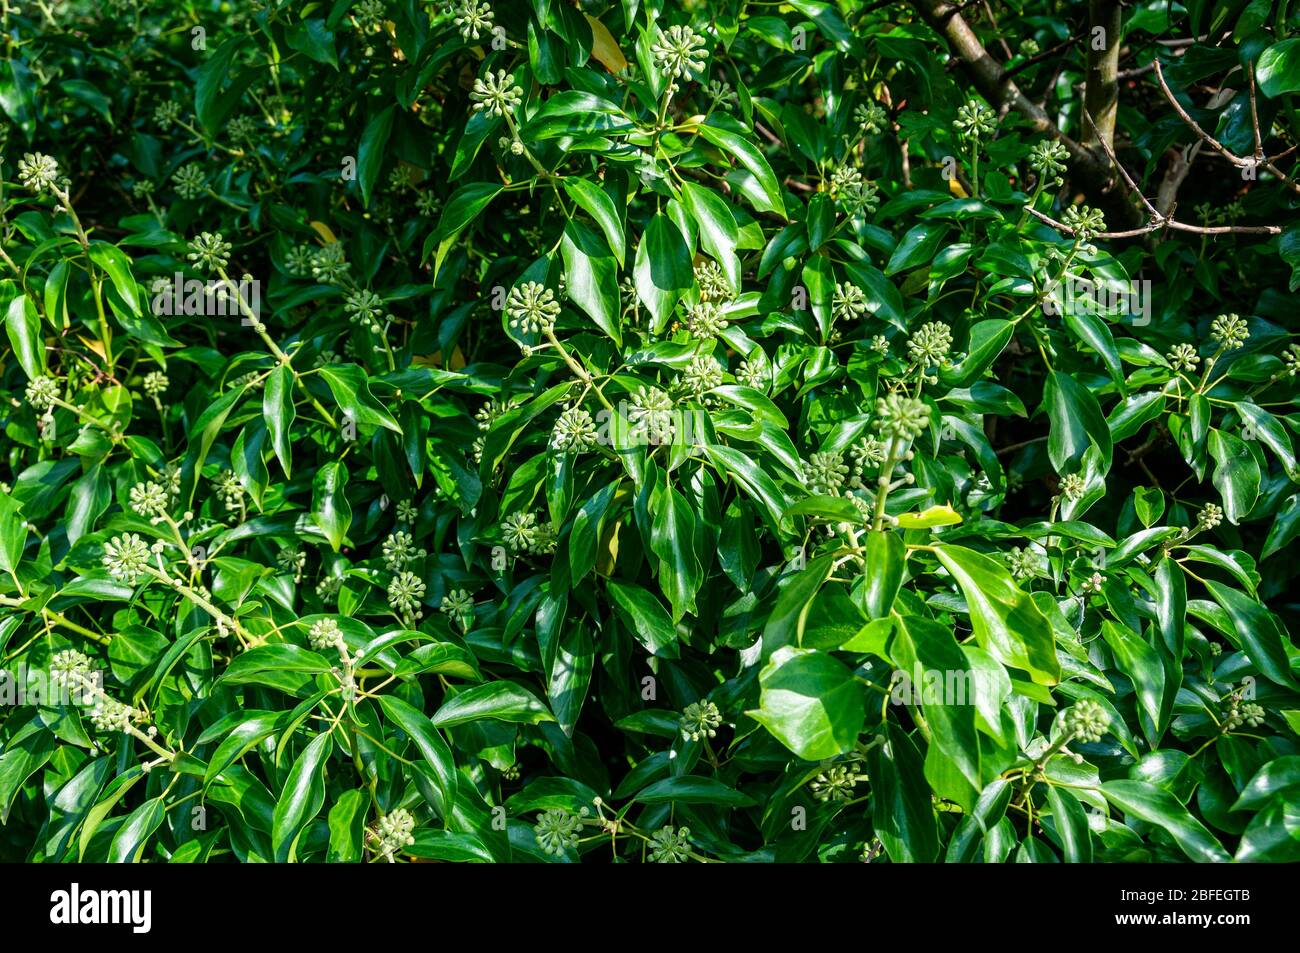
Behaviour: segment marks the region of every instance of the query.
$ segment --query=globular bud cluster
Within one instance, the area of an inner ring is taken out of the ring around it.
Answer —
[[[1193,345],[1186,343],[1178,343],[1168,353],[1166,357],[1170,365],[1175,372],[1193,372],[1201,361]]]
[[[849,320],[861,317],[867,313],[869,308],[865,293],[856,285],[849,282],[836,282],[832,300],[832,316],[838,320]]]
[[[111,576],[129,584],[134,584],[146,571],[149,564],[151,552],[150,544],[135,533],[126,533],[111,538],[104,544],[103,564]]]
[[[306,565],[307,553],[296,546],[282,546],[278,552],[276,559],[278,565],[283,572],[292,575],[295,583],[300,582]]]
[[[699,340],[711,340],[717,338],[728,326],[727,318],[718,304],[709,300],[702,300],[688,307],[686,322],[687,329],[692,337]]]
[[[875,436],[867,435],[855,442],[849,451],[850,465],[849,486],[853,489],[866,489],[868,485],[866,477],[867,471],[878,467],[886,461],[886,446]]]
[[[404,569],[410,563],[423,558],[428,554],[421,548],[417,547],[411,534],[400,530],[392,533],[386,538],[381,546],[381,550],[385,566],[392,572],[398,572]]]
[[[864,212],[874,213],[879,206],[878,190],[875,184],[864,179],[860,171],[846,164],[838,166],[833,170],[830,182],[830,195],[843,206],[850,215]]]
[[[977,140],[991,137],[996,130],[997,118],[992,109],[977,100],[970,100],[958,109],[954,125],[960,136],[966,139]]]
[[[950,362],[950,355],[953,341],[950,327],[942,322],[927,322],[909,337],[907,348],[910,360],[924,372],[927,368],[935,366],[947,366]],[[938,378],[929,378],[932,383]]]
[[[145,713],[105,695],[100,695],[89,714],[89,719],[96,730],[107,733],[129,731],[133,725],[141,723],[147,720]],[[156,733],[156,729],[150,729],[150,734]]]
[[[182,112],[182,107],[179,102],[172,100],[161,102],[155,109],[153,115],[154,120],[162,131],[167,131],[180,119]]]
[[[423,580],[413,572],[401,571],[396,574],[389,584],[387,591],[388,604],[408,628],[413,626],[424,615],[420,607],[427,588]]]
[[[514,75],[498,69],[495,74],[490,70],[481,78],[475,80],[470,95],[474,110],[482,112],[490,117],[501,117],[511,114],[522,101],[523,90],[515,82]]]
[[[159,521],[167,511],[170,501],[170,496],[164,487],[153,481],[146,481],[135,484],[129,492],[130,508],[139,515],[150,519],[152,523]]]
[[[632,393],[627,415],[633,437],[659,443],[666,443],[672,440],[675,430],[674,409],[676,404],[668,393],[656,386],[639,387]]]
[[[1221,507],[1213,503],[1205,503],[1197,513],[1197,531],[1208,531],[1220,525],[1223,519],[1224,512]]]
[[[1256,728],[1264,724],[1266,717],[1266,713],[1263,707],[1256,703],[1243,701],[1239,694],[1235,693],[1228,698],[1228,708],[1223,723],[1223,731],[1233,731],[1243,726]]]
[[[549,523],[538,520],[537,514],[523,511],[508,515],[500,526],[500,533],[507,547],[514,553],[545,554],[553,552],[557,541],[556,536]]]
[[[554,449],[568,453],[577,453],[594,448],[599,440],[597,426],[589,411],[580,407],[572,407],[562,412],[557,419],[552,432],[550,444]]]
[[[312,256],[310,267],[311,275],[314,280],[326,284],[339,284],[345,279],[349,266],[346,260],[346,252],[342,242],[334,241],[319,248]]]
[[[697,34],[688,26],[675,25],[659,31],[651,47],[651,54],[656,67],[665,76],[689,81],[694,75],[704,70],[708,56],[706,39]]]
[[[145,375],[142,382],[142,387],[146,395],[155,399],[159,398],[170,386],[170,381],[166,374],[160,371],[152,371]]]
[[[849,475],[850,468],[845,464],[842,453],[831,451],[814,452],[803,465],[803,473],[805,484],[811,493],[832,496],[840,496],[841,489]]]
[[[1085,478],[1079,474],[1068,474],[1059,481],[1059,497],[1066,502],[1073,502],[1079,500],[1085,494],[1087,486]]]
[[[88,690],[94,691],[98,687],[94,677],[95,667],[93,661],[83,653],[74,649],[67,649],[54,653],[49,665],[50,680],[53,687],[61,691],[78,693]]]
[[[1226,314],[1215,318],[1211,326],[1211,337],[1218,341],[1223,351],[1233,350],[1241,347],[1250,336],[1247,322],[1236,314]]]
[[[810,786],[813,795],[816,799],[824,802],[833,801],[847,801],[852,799],[855,787],[863,779],[857,773],[855,764],[835,764],[816,776]]]
[[[375,851],[380,856],[390,858],[402,849],[415,843],[414,831],[415,819],[407,809],[398,808],[380,818],[376,826],[375,837],[377,841]]]
[[[710,701],[690,703],[683,711],[679,724],[679,729],[684,740],[695,741],[715,737],[722,722],[722,715],[717,705]]]
[[[1045,140],[1037,143],[1031,150],[1027,161],[1030,167],[1037,172],[1042,183],[1060,186],[1063,182],[1063,175],[1070,152],[1058,140]]]
[[[1062,215],[1062,222],[1074,235],[1080,244],[1087,244],[1105,231],[1106,225],[1103,213],[1099,210],[1086,205],[1069,206]]]
[[[218,477],[214,491],[216,495],[228,511],[236,511],[243,505],[244,488],[237,475],[231,470],[224,470]]]
[[[191,162],[179,168],[172,176],[172,183],[178,195],[185,200],[197,199],[207,191],[207,181],[206,174],[198,163]]]
[[[1292,343],[1286,346],[1282,355],[1285,369],[1277,375],[1278,377],[1285,376],[1295,377],[1300,374],[1300,344]]]
[[[876,135],[882,131],[888,120],[888,115],[884,107],[875,102],[860,104],[854,110],[854,120],[864,135]]]
[[[561,309],[552,291],[536,281],[530,281],[511,289],[505,304],[505,310],[509,320],[509,326],[523,333],[547,333],[554,329],[556,319]]]
[[[318,651],[332,648],[344,653],[346,647],[343,632],[337,621],[331,618],[324,618],[313,623],[308,632],[308,641],[312,648]]]
[[[459,30],[465,41],[481,39],[482,35],[493,31],[493,13],[488,3],[475,0],[462,0],[455,8],[454,24]]]
[[[767,390],[771,381],[771,370],[770,363],[761,348],[755,348],[751,355],[745,358],[737,368],[735,375],[738,382],[746,386],[763,391]]]
[[[59,399],[60,386],[58,379],[44,375],[33,378],[25,388],[25,398],[34,411],[43,414],[49,412]]]
[[[686,827],[674,828],[669,824],[652,833],[648,847],[650,860],[655,863],[682,863],[689,859],[691,852],[690,837],[690,829]]]
[[[1105,734],[1109,725],[1109,716],[1103,706],[1097,701],[1087,698],[1078,700],[1064,715],[1064,728],[1075,738],[1086,743],[1099,741]]]
[[[695,279],[704,300],[717,302],[729,300],[732,296],[731,287],[722,269],[716,262],[706,261],[694,267]]]
[[[344,300],[343,307],[349,322],[376,334],[381,333],[382,329],[380,319],[383,313],[383,301],[380,296],[366,289],[358,289],[349,293]]]
[[[18,161],[18,175],[21,185],[35,192],[49,190],[53,191],[59,180],[59,169],[57,161],[51,156],[41,153],[27,153]]]
[[[568,849],[577,847],[582,829],[590,812],[584,805],[577,813],[561,808],[551,809],[539,814],[534,829],[536,841],[544,853],[558,856]]]
[[[1039,572],[1039,561],[1036,553],[1031,550],[1014,547],[1002,555],[1009,571],[1014,579],[1021,581],[1035,577]]]
[[[895,391],[877,399],[875,420],[876,426],[882,435],[904,441],[911,441],[921,434],[929,425],[931,414],[930,406],[920,399]]]
[[[689,396],[706,404],[711,402],[704,397],[710,391],[722,385],[724,371],[722,366],[711,354],[696,354],[681,375],[680,382],[681,389]]]
[[[439,605],[439,611],[456,621],[465,630],[474,613],[474,597],[465,589],[453,589],[444,596]]]
[[[1090,576],[1083,581],[1080,586],[1080,591],[1084,594],[1100,593],[1105,583],[1104,576],[1099,572],[1093,572]]]

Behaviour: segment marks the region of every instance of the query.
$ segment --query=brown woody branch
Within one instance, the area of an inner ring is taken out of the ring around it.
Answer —
[[[1060,141],[1069,152],[1072,166],[1095,177],[1104,170],[1096,155],[1060,131],[1045,110],[1026,97],[1000,64],[990,55],[960,13],[960,7],[945,0],[915,0],[916,7],[930,26],[945,37],[970,72],[979,90],[989,101],[1009,107],[1030,121],[1033,128]]]
[[[1114,232],[1097,233],[1094,237],[1101,239],[1111,239],[1132,238],[1146,235],[1165,229],[1204,235],[1229,234],[1233,233],[1240,234],[1273,235],[1281,234],[1282,230],[1280,226],[1271,225],[1249,226],[1198,226],[1180,222],[1166,216],[1156,216],[1143,227]],[[1026,207],[1029,214],[1071,236],[1075,234],[1075,230],[1061,222],[1031,207]]]
[[[1256,110],[1254,84],[1254,64],[1249,65],[1250,90],[1256,154],[1250,157],[1242,157],[1237,155],[1208,133],[1191,117],[1179,102],[1168,85],[1158,60],[1156,60],[1154,72],[1166,97],[1182,120],[1207,145],[1231,164],[1239,168],[1264,168],[1274,175],[1278,180],[1295,192],[1300,193],[1300,185],[1277,166],[1273,158],[1266,157],[1263,152]]]

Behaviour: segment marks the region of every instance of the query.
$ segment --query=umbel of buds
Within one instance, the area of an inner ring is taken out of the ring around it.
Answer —
[[[868,303],[864,292],[857,286],[851,283],[843,283],[837,282],[832,299],[832,315],[838,320],[847,320],[860,317],[868,311]]]
[[[391,580],[387,592],[389,605],[402,619],[408,627],[423,617],[423,612],[419,607],[426,591],[426,584],[415,574],[408,571],[401,571]]]
[[[231,243],[224,241],[221,233],[205,232],[201,233],[189,243],[189,251],[186,258],[197,267],[209,271],[216,272],[224,268],[228,263],[232,247]]]
[[[1031,150],[1027,162],[1040,176],[1043,181],[1058,185],[1062,183],[1062,174],[1066,169],[1066,162],[1070,153],[1058,140],[1044,140],[1036,144]]]
[[[929,405],[920,400],[895,391],[876,401],[876,426],[883,435],[904,440],[912,440],[929,426],[931,412]]]
[[[1206,503],[1197,514],[1197,530],[1206,531],[1214,528],[1221,524],[1224,515],[1221,507],[1213,503]]]
[[[57,379],[47,376],[38,376],[29,382],[25,391],[25,397],[30,406],[39,413],[43,413],[51,409],[59,397],[59,383]]]
[[[438,610],[456,620],[463,626],[473,617],[474,609],[474,598],[469,592],[463,589],[454,589],[444,596]]]
[[[393,854],[402,848],[414,844],[415,838],[413,834],[415,819],[405,808],[398,808],[382,817],[378,822],[376,834],[378,841],[376,852],[381,856],[391,859]]]
[[[650,835],[649,856],[651,861],[657,863],[683,863],[690,857],[691,849],[689,838],[690,831],[688,827],[675,828],[666,826]]]
[[[1064,726],[1071,735],[1083,742],[1095,742],[1100,740],[1105,734],[1109,724],[1109,717],[1102,705],[1094,700],[1085,698],[1078,701],[1064,716]]]
[[[717,705],[709,701],[691,703],[684,709],[679,726],[683,740],[698,741],[704,738],[714,738],[717,733],[716,729],[722,724],[722,717]]]
[[[958,109],[955,126],[961,136],[968,139],[983,139],[991,136],[996,129],[997,121],[996,114],[987,106],[976,100],[970,100]]]
[[[815,798],[821,801],[847,801],[852,798],[855,787],[861,779],[852,765],[839,764],[832,766],[814,779],[810,787]]]
[[[553,292],[538,282],[531,281],[511,289],[506,301],[505,310],[509,319],[509,326],[517,329],[524,333],[545,333],[554,330],[555,320],[561,311],[559,303],[555,301]]]
[[[596,425],[590,413],[583,408],[575,407],[563,412],[557,420],[553,429],[551,441],[551,447],[564,452],[575,453],[589,449],[598,443],[598,435]]]
[[[581,831],[585,819],[590,812],[584,805],[577,814],[562,808],[550,809],[539,815],[534,830],[537,843],[544,853],[558,855],[578,845]]]
[[[127,533],[111,538],[104,546],[103,564],[111,576],[133,585],[145,572],[149,563],[150,545],[137,534]]]
[[[1086,205],[1067,207],[1062,217],[1062,223],[1073,232],[1079,242],[1086,243],[1104,232],[1106,227],[1103,213],[1099,210]]]
[[[493,14],[488,3],[480,3],[475,0],[462,0],[456,7],[456,15],[453,21],[455,26],[459,29],[464,40],[479,40],[482,34],[491,32],[493,28]]]
[[[416,546],[410,533],[399,530],[389,535],[381,546],[384,562],[387,568],[393,572],[398,572],[405,568],[408,563],[426,557],[426,551]]]
[[[1223,350],[1231,350],[1241,347],[1250,336],[1246,321],[1236,314],[1225,314],[1214,319],[1211,328],[1211,336],[1220,343]]]
[[[470,95],[474,111],[481,111],[490,117],[498,117],[511,114],[522,101],[523,89],[515,84],[513,75],[503,70],[499,70],[494,74],[489,70],[483,78],[475,80]]]
[[[336,648],[341,649],[345,647],[343,632],[338,624],[334,619],[327,618],[316,621],[309,630],[308,641],[312,648],[319,651],[328,648]]]
[[[58,184],[58,163],[54,158],[42,153],[27,153],[18,162],[18,174],[20,183],[25,187],[35,192],[51,190]]]
[[[707,56],[705,39],[696,34],[689,26],[671,26],[666,30],[661,30],[651,47],[651,52],[656,68],[666,76],[688,80],[705,68]]]
[[[166,512],[169,502],[169,495],[162,486],[151,481],[136,484],[130,491],[129,496],[131,509],[141,516],[154,519],[162,516]]]
[[[920,367],[940,366],[948,364],[953,339],[950,328],[946,323],[936,321],[924,324],[910,337],[907,346],[910,359]]]
[[[812,454],[803,467],[804,478],[810,492],[824,495],[837,496],[849,473],[849,467],[845,464],[841,453],[830,451],[824,451]]]
[[[1223,725],[1225,731],[1231,731],[1240,728],[1243,724],[1249,727],[1258,727],[1265,723],[1266,713],[1261,705],[1254,703],[1244,703],[1238,694],[1234,693],[1229,700],[1229,707]]]

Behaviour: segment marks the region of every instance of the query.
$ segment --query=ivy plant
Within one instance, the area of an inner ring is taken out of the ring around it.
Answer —
[[[1300,860],[1300,665],[1293,640],[1300,504],[1297,458],[1300,10],[1286,2],[1091,3],[822,0],[264,0],[248,2],[0,3],[0,309],[6,333],[0,353],[0,858],[34,861],[1043,862]]]

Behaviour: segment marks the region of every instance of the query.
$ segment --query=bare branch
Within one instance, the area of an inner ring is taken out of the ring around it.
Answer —
[[[992,58],[960,13],[960,7],[942,0],[915,0],[916,6],[928,23],[945,37],[968,68],[980,92],[992,102],[1007,105],[1030,121],[1035,130],[1058,139],[1069,151],[1072,164],[1095,175],[1102,169],[1097,156],[1074,140],[1063,134],[1043,109],[1026,97],[999,63]]]
[[[1232,233],[1241,234],[1274,235],[1281,234],[1283,228],[1273,225],[1247,226],[1197,226],[1176,221],[1170,218],[1156,217],[1143,227],[1115,232],[1098,233],[1094,237],[1101,239],[1117,239],[1138,237],[1165,229],[1205,235],[1228,234]],[[1030,207],[1026,210],[1036,218],[1071,236],[1075,234],[1075,230],[1043,213]]]
[[[1253,63],[1249,71],[1251,87],[1252,118],[1255,128],[1257,154],[1252,157],[1239,157],[1202,128],[1186,111],[1176,98],[1165,80],[1158,59],[1155,63],[1155,74],[1166,97],[1180,117],[1196,134],[1199,138],[1233,165],[1239,168],[1265,168],[1281,182],[1295,192],[1300,193],[1300,185],[1280,169],[1274,162],[1263,155],[1257,118],[1254,114],[1254,96]]]

